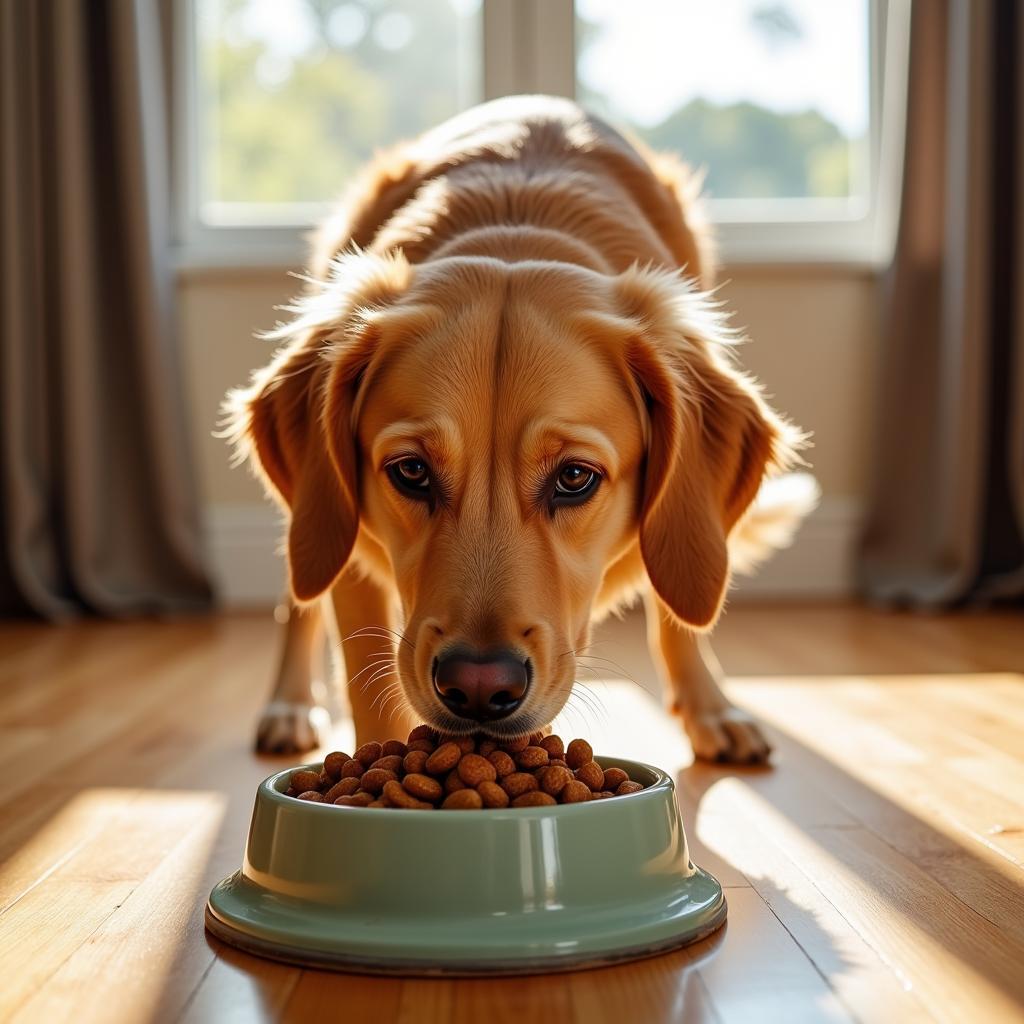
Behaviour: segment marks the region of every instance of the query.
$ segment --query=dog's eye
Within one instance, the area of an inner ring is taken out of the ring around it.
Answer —
[[[419,498],[428,496],[430,491],[430,481],[429,468],[423,460],[415,457],[407,457],[392,463],[387,467],[388,474],[393,483],[402,493]]]
[[[600,474],[586,465],[570,463],[562,467],[559,471],[555,481],[553,499],[555,505],[575,504],[580,503],[593,493],[601,479]]]

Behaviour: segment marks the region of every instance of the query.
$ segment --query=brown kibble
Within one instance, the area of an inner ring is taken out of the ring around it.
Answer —
[[[334,802],[336,806],[368,807],[374,801],[374,797],[371,794],[361,791],[348,796],[341,796]]]
[[[428,740],[436,746],[437,736],[436,732],[432,727],[422,724],[413,728],[408,737],[408,743],[411,743],[422,740]]]
[[[548,794],[538,790],[525,792],[513,799],[511,803],[511,807],[553,806],[557,804],[555,798]]]
[[[457,768],[449,772],[444,781],[444,790],[447,795],[462,789],[467,788],[465,784],[460,777]]]
[[[402,787],[410,794],[420,800],[435,801],[441,797],[443,791],[440,783],[436,779],[424,774],[414,773],[405,776],[401,781]]]
[[[397,773],[391,770],[382,768],[371,768],[366,771],[361,778],[360,783],[362,789],[375,795],[379,794],[383,789],[386,782],[399,779]]]
[[[469,787],[476,787],[482,782],[495,780],[497,775],[495,767],[487,758],[475,753],[467,753],[462,757],[457,766],[457,770],[462,781]]]
[[[501,750],[513,755],[525,749],[529,744],[529,737],[522,737],[522,738],[504,741],[499,744]]]
[[[574,774],[576,778],[585,783],[592,792],[597,792],[604,788],[604,771],[596,761],[590,761],[579,767]]]
[[[385,784],[383,795],[394,807],[405,809],[421,809],[428,810],[433,808],[432,804],[418,799],[403,788],[403,784],[397,781],[391,780]]]
[[[287,797],[339,806],[405,808],[409,809],[526,807],[582,802],[639,792],[645,788],[620,768],[603,769],[593,759],[592,746],[584,739],[573,739],[568,745],[548,726],[525,737],[504,741],[481,733],[471,736],[443,736],[425,723],[411,730],[407,744],[398,739],[363,743],[351,758],[341,750],[328,753],[316,771],[299,767],[287,774]]]
[[[324,796],[325,802],[334,803],[339,796],[344,796],[351,795],[358,791],[361,785],[361,778],[350,777],[342,779],[329,789]]]
[[[364,744],[357,749],[354,754],[354,759],[359,760],[367,769],[382,756],[382,745],[376,741],[371,741]]]
[[[503,808],[508,806],[510,802],[510,797],[502,787],[495,782],[491,781],[483,781],[477,786],[477,790],[482,800],[484,808]]]
[[[320,784],[319,772],[304,770],[297,770],[292,773],[290,777],[290,785],[297,790],[300,794],[312,790],[317,790]]]
[[[516,768],[513,758],[506,752],[502,750],[497,750],[486,756],[491,764],[495,767],[497,778],[501,779],[515,772]]]
[[[539,767],[547,765],[549,761],[549,756],[546,750],[540,747],[531,745],[526,747],[515,755],[515,761],[519,768],[525,770],[533,770]]]
[[[566,751],[565,759],[569,768],[575,771],[583,765],[593,760],[593,750],[590,744],[586,740],[580,739],[575,739],[570,742]]]
[[[418,750],[410,750],[405,756],[402,762],[404,771],[408,773],[420,773],[424,772],[429,755],[426,751]]]
[[[538,745],[547,751],[550,758],[561,758],[564,753],[564,745],[562,740],[557,734],[552,734],[541,739]]]
[[[534,775],[524,772],[516,772],[505,777],[501,780],[500,785],[513,800],[524,793],[536,790],[540,787],[538,781]]]
[[[330,753],[325,757],[323,765],[326,773],[336,782],[341,776],[341,769],[345,762],[350,759],[350,755],[340,752],[335,751]]]
[[[557,796],[572,779],[572,773],[566,768],[558,766],[550,766],[542,769],[537,773],[541,790],[553,796]]]
[[[589,801],[592,797],[592,793],[589,787],[583,782],[573,779],[564,786],[559,795],[559,799],[561,803],[566,804]]]
[[[442,809],[453,810],[461,810],[480,809],[483,805],[482,796],[476,791],[469,788],[464,788],[448,795],[441,806]]]
[[[628,780],[620,784],[615,791],[615,795],[620,796],[627,795],[641,791],[645,788],[640,783]]]
[[[455,742],[445,742],[432,753],[426,763],[426,771],[435,775],[446,773],[455,767],[462,755],[462,751]]]

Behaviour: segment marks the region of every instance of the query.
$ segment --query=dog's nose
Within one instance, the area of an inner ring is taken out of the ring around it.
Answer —
[[[497,651],[481,653],[455,648],[435,661],[433,681],[435,689],[444,705],[457,716],[477,721],[491,721],[507,716],[520,706],[529,687],[530,675],[528,662],[509,651]]]

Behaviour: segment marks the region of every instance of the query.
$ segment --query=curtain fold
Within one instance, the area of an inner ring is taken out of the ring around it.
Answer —
[[[1021,195],[1022,37],[1021,19],[1014,0],[939,0],[913,5],[904,179],[896,254],[884,280],[878,427],[868,519],[859,556],[863,591],[875,601],[933,607],[1024,594],[1024,324],[1020,302],[1024,245]]]
[[[113,616],[203,609],[211,602],[200,542],[196,494],[189,459],[179,361],[173,330],[173,282],[168,264],[168,159],[159,24],[153,0],[39,0],[0,0],[0,487],[0,611],[59,618],[84,611]]]

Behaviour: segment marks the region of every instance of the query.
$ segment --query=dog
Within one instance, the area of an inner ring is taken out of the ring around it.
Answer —
[[[300,752],[324,742],[329,721],[313,687],[311,665],[324,603],[343,656],[358,743],[383,738],[421,720],[445,733],[519,737],[550,723],[566,702],[593,624],[643,595],[651,649],[697,757],[738,762],[763,762],[771,749],[759,725],[725,698],[706,636],[721,612],[732,572],[785,543],[814,500],[812,483],[795,499],[764,503],[768,479],[792,473],[805,436],[771,408],[734,359],[735,332],[713,294],[714,254],[698,201],[699,183],[679,159],[650,151],[568,100],[534,95],[488,102],[374,158],[316,237],[306,292],[289,308],[292,318],[270,335],[282,344],[269,364],[225,400],[229,436],[287,514],[287,558],[292,604],[275,691],[258,727],[261,751]]]

